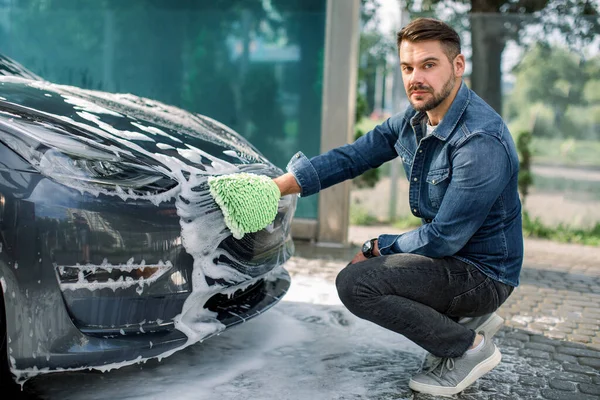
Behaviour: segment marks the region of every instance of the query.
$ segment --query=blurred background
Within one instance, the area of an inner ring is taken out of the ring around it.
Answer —
[[[351,142],[408,105],[399,73],[395,33],[412,19],[421,16],[437,17],[449,23],[460,33],[468,66],[465,82],[505,118],[519,148],[521,163],[520,190],[525,206],[525,234],[532,236],[600,246],[600,0],[127,0],[0,0],[0,51],[49,81],[91,89],[136,94],[212,117],[232,127],[282,169],[297,150],[311,157],[342,143]],[[356,179],[349,185],[300,200],[296,219],[305,229],[296,229],[296,236],[318,241],[345,244],[349,225],[384,224],[407,230],[420,222],[409,213],[407,202],[408,184],[399,165],[393,161]]]

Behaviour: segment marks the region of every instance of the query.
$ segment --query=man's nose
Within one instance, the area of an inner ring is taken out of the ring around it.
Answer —
[[[414,69],[412,72],[411,76],[410,74],[410,79],[409,81],[411,85],[419,84],[423,84],[423,75],[421,71],[417,69]]]

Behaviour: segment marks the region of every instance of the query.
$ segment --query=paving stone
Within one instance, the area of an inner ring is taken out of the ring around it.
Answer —
[[[519,349],[519,354],[523,356],[528,357],[543,359],[550,360],[551,358],[551,354],[546,351],[543,351],[531,349],[521,349],[520,351]]]
[[[570,340],[575,342],[586,343],[590,342],[590,340],[591,340],[589,336],[577,334],[570,334],[566,337]]]
[[[554,346],[561,345],[559,344],[561,343],[556,340],[548,338],[544,336],[541,336],[535,335],[530,337],[530,342],[546,344],[549,345]]]
[[[547,331],[549,332],[545,332],[545,335],[552,338],[559,339],[565,339],[567,335],[563,332],[551,331]]]
[[[539,399],[540,397],[540,389],[529,386],[530,387],[513,387],[511,390],[512,398],[522,400]]]
[[[534,376],[536,375],[536,369],[535,369],[530,366],[515,366],[513,370],[517,375]]]
[[[590,338],[595,336],[597,333],[596,331],[587,329],[582,329],[578,328],[574,330],[573,333],[577,335],[582,335],[590,337]]]
[[[508,395],[497,393],[492,393],[488,396],[488,400],[514,400],[514,397],[510,395]]]
[[[551,353],[555,352],[556,349],[555,346],[547,344],[534,342],[529,342],[524,344],[525,349],[531,349],[538,350],[546,352]]]
[[[582,384],[584,383],[580,384],[579,383],[579,387],[580,391],[587,394],[596,395],[600,396],[600,385]]]
[[[573,363],[578,363],[578,361],[577,357],[565,354],[559,353],[554,353],[552,356],[554,360],[562,362]]]
[[[580,363],[580,364],[592,367],[598,369],[600,369],[600,358],[580,357],[578,359]]]
[[[587,349],[585,346],[579,348],[566,345],[573,345],[573,343],[563,343],[556,349],[560,353],[567,354],[575,356],[588,357],[596,358],[600,358],[600,351],[592,350]]]
[[[519,378],[519,382],[521,385],[534,387],[539,388],[544,388],[547,386],[546,381],[546,379],[540,377],[526,376],[522,376]]]
[[[555,332],[560,332],[570,334],[573,330],[573,328],[569,326],[562,325],[559,325],[552,327],[552,331]]]
[[[542,389],[541,393],[544,398],[551,400],[599,400],[596,396],[585,394],[569,392],[561,391],[553,389]]]
[[[599,373],[593,368],[588,366],[576,364],[563,364],[563,369],[568,372],[572,372],[574,373],[592,375],[596,375]]]
[[[578,324],[578,328],[583,329],[585,329],[593,331],[597,333],[600,329],[600,327],[599,325],[585,324]]]
[[[593,379],[593,383],[599,385],[600,385],[600,376],[594,376]]]
[[[564,380],[581,383],[591,383],[591,377],[586,375],[577,373],[569,372],[561,372],[552,374],[547,378],[550,380]],[[566,366],[571,364],[565,364]]]
[[[506,338],[513,339],[523,342],[529,342],[530,338],[530,336],[524,333],[516,332],[510,332],[505,335]]]
[[[502,348],[507,347],[513,347],[521,349],[521,348],[525,347],[524,344],[524,342],[514,339],[507,338],[503,338],[501,341],[502,345]]]
[[[549,380],[549,385],[551,388],[563,391],[568,391],[572,392],[576,391],[576,385],[573,383],[568,381],[560,380]]]

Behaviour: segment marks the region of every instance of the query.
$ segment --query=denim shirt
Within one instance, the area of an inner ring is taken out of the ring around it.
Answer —
[[[293,157],[287,168],[295,177],[301,189],[301,196],[307,196],[345,180],[353,178],[396,157],[400,157],[409,182],[409,202],[412,214],[422,219],[423,224],[419,228],[400,235],[382,234],[378,239],[380,254],[411,253],[436,258],[453,257],[473,265],[493,279],[512,286],[518,286],[523,257],[521,206],[517,187],[519,163],[514,142],[502,118],[477,95],[462,83],[453,103],[434,132],[427,136],[422,129],[422,122],[426,114],[409,107],[407,111],[393,116],[356,141],[309,159],[300,152]]]

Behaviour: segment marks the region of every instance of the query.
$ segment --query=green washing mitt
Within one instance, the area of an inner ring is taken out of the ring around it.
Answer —
[[[257,232],[270,224],[276,217],[280,195],[279,189],[272,179],[266,176],[247,173],[238,173],[214,177],[210,177],[208,181],[211,195],[222,210],[226,224],[236,239],[241,239],[245,233]]]

